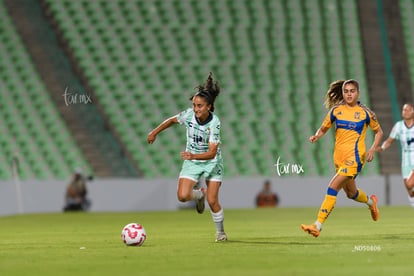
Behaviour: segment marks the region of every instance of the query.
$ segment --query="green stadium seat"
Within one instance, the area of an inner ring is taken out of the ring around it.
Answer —
[[[308,174],[331,174],[330,149],[306,143],[307,136],[316,130],[326,111],[322,106],[324,94],[330,81],[344,77],[347,72],[361,77],[361,83],[366,82],[362,60],[362,53],[357,24],[356,1],[330,3],[316,0],[264,1],[131,1],[112,2],[88,1],[58,3],[48,0],[53,16],[81,67],[111,123],[139,166],[145,171],[146,177],[176,177],[181,163],[177,155],[184,142],[184,130],[178,127],[163,134],[157,147],[150,147],[143,141],[136,146],[135,140],[145,139],[146,133],[165,118],[191,106],[188,97],[195,93],[194,87],[204,80],[208,71],[213,71],[223,87],[216,104],[217,113],[222,120],[223,153],[225,157],[228,176],[251,175],[275,175],[273,165],[277,154],[292,161],[305,164],[310,167]],[[334,18],[340,18],[339,4],[346,16],[349,9],[353,11],[350,19],[343,23]],[[352,43],[341,40],[340,34],[354,39]],[[329,38],[323,35],[327,29],[332,34]],[[356,68],[346,71],[342,68]]]
[[[11,158],[17,151],[19,155],[20,168],[19,172],[22,179],[31,178],[36,178],[40,179],[69,177],[71,173],[64,165],[61,169],[62,174],[54,174],[50,168],[58,163],[59,154],[50,155],[50,159],[42,158],[49,153],[41,151],[43,147],[47,150],[46,146],[59,144],[59,135],[46,135],[45,123],[51,118],[58,118],[58,114],[50,101],[45,87],[31,62],[30,58],[13,25],[8,15],[5,11],[4,3],[0,3],[1,39],[4,46],[0,48],[0,61],[1,75],[4,79],[7,92],[7,97],[1,92],[1,107],[2,119],[1,124],[5,126],[2,130],[2,137],[1,142],[7,164],[6,169],[0,168],[0,179],[8,179],[12,176],[9,167]],[[62,143],[62,145],[76,153],[75,158],[86,164],[76,146],[72,143]],[[68,132],[62,122],[54,119],[52,124],[59,129],[58,133],[68,136]],[[52,10],[59,10],[59,6],[52,5]]]

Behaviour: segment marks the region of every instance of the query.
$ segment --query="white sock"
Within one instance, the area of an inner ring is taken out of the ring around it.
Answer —
[[[316,221],[315,224],[318,230],[320,231],[322,228],[322,223],[318,221]]]
[[[224,212],[222,208],[221,210],[216,213],[210,210],[212,217],[213,220],[216,226],[216,229],[218,233],[223,233],[224,231],[224,223],[223,225],[224,219]]]
[[[371,206],[373,203],[372,199],[369,197],[367,203],[365,203],[369,206]]]
[[[193,199],[197,200],[203,197],[204,194],[202,193],[201,189],[197,189],[199,190],[193,190]]]

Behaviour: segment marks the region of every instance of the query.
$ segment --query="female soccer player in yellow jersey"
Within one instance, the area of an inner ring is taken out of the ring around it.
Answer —
[[[158,134],[173,125],[177,124],[181,124],[185,126],[187,130],[187,142],[185,151],[181,153],[181,157],[184,161],[179,177],[177,192],[178,200],[182,202],[193,200],[197,202],[196,208],[198,213],[203,213],[205,206],[204,201],[206,196],[209,206],[213,221],[216,226],[216,241],[227,241],[227,236],[224,230],[224,212],[219,202],[219,190],[222,182],[224,170],[220,146],[221,142],[220,129],[220,121],[218,117],[214,112],[214,102],[220,91],[218,84],[213,80],[211,71],[205,83],[197,87],[198,92],[190,98],[193,107],[167,119],[159,125],[148,134],[147,140],[149,144],[154,143]],[[203,175],[205,179],[207,187],[207,192],[202,189],[193,189]]]
[[[364,191],[356,187],[355,178],[364,166],[365,160],[369,162],[373,160],[375,151],[381,140],[383,133],[375,114],[369,109],[358,101],[359,93],[359,83],[353,79],[344,81],[342,80],[331,83],[326,95],[325,106],[331,109],[326,116],[320,128],[308,139],[312,143],[316,142],[320,138],[335,124],[335,133],[334,162],[336,173],[330,182],[323,202],[321,206],[315,223],[308,225],[302,224],[301,227],[304,231],[315,237],[319,236],[323,224],[335,206],[338,192],[343,188],[348,198],[367,204],[371,212],[372,219],[376,222],[379,218],[379,211],[377,207],[377,198],[374,194],[368,197]],[[365,143],[365,139],[366,131],[368,126],[374,131],[375,135],[374,142],[370,149],[366,152]]]

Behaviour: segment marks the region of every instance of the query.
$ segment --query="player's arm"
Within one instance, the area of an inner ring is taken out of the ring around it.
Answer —
[[[332,127],[332,123],[336,120],[334,113],[335,107],[334,107],[330,109],[330,110],[326,115],[320,127],[316,132],[315,134],[309,137],[309,141],[312,143],[316,142],[320,138],[325,135],[326,132]]]
[[[316,141],[324,135],[325,135],[325,134],[329,129],[329,128],[323,125],[316,131],[316,133],[314,135],[310,136],[309,141],[312,143],[316,142]]]
[[[379,145],[383,135],[383,132],[380,126],[379,128],[374,131],[375,132],[374,141],[371,147],[367,152],[367,161],[370,162],[373,160],[375,151],[377,150],[378,146]]]
[[[382,144],[381,146],[376,148],[376,151],[381,152],[390,147],[393,142],[395,139],[391,137],[388,137]]]
[[[210,160],[214,158],[216,156],[219,144],[220,143],[209,143],[209,147],[207,152],[196,154],[194,154],[190,152],[181,152],[181,156],[183,160]]]
[[[164,130],[175,124],[179,123],[177,117],[178,116],[174,116],[169,118],[164,121],[154,129],[148,134],[147,139],[148,143],[151,144],[155,141],[157,135]]]

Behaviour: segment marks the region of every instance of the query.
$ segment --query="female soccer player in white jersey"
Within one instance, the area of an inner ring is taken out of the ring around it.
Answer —
[[[403,120],[397,122],[393,127],[388,138],[387,138],[377,150],[378,152],[382,152],[390,146],[394,140],[399,140],[401,145],[402,155],[401,153],[402,158],[401,167],[403,179],[405,185],[408,193],[408,198],[411,205],[414,209],[414,140],[414,109],[413,104],[407,103],[402,106],[402,116]]]
[[[224,213],[219,201],[219,191],[223,176],[223,162],[220,147],[220,120],[214,113],[214,103],[217,96],[221,91],[217,83],[213,81],[211,71],[205,83],[197,87],[197,93],[190,98],[193,107],[167,119],[149,133],[147,139],[149,144],[153,143],[159,133],[175,124],[184,124],[187,130],[187,137],[186,150],[181,153],[181,157],[184,161],[182,167],[179,177],[177,192],[178,200],[182,202],[193,200],[197,200],[197,212],[201,214],[204,210],[204,205],[205,195],[210,208],[212,218],[216,226],[216,241],[226,241],[227,237],[224,231]],[[203,175],[206,181],[207,190],[194,188]]]

